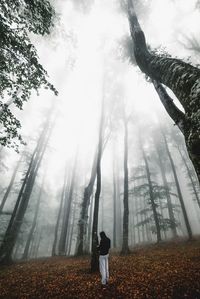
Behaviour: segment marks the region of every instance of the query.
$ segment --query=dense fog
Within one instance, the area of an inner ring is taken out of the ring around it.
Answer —
[[[37,49],[40,62],[48,72],[49,80],[59,92],[55,95],[50,90],[40,89],[39,94],[32,92],[30,99],[20,110],[11,105],[10,109],[20,119],[22,127],[20,132],[26,145],[20,144],[17,153],[14,148],[0,147],[0,173],[1,177],[0,192],[1,204],[10,184],[10,190],[1,210],[0,221],[2,239],[7,228],[18,197],[32,160],[36,147],[41,144],[39,161],[35,170],[35,177],[30,192],[26,210],[12,254],[14,259],[23,259],[55,255],[76,255],[80,239],[79,233],[80,221],[84,221],[83,251],[87,253],[91,251],[93,212],[95,200],[96,180],[93,185],[86,217],[81,220],[81,210],[83,205],[84,191],[91,179],[93,166],[96,170],[97,156],[100,145],[102,150],[101,165],[101,187],[98,217],[98,233],[103,230],[110,237],[113,251],[121,251],[123,239],[125,152],[127,156],[127,165],[129,220],[128,244],[130,249],[158,241],[152,208],[152,195],[159,222],[161,242],[181,237],[187,239],[190,233],[194,236],[200,234],[200,192],[198,180],[187,152],[182,134],[163,106],[150,79],[141,72],[136,63],[132,51],[129,23],[122,2],[114,0],[76,1],[50,1],[57,11],[51,35],[39,36],[30,33],[31,40]],[[136,8],[139,20],[146,37],[149,48],[157,53],[179,58],[196,66],[199,62],[200,52],[199,30],[200,20],[200,11],[195,0],[186,1],[152,0],[150,1],[137,1]],[[180,110],[184,110],[173,93],[167,88],[168,92]],[[186,209],[184,214],[180,201],[181,196]],[[190,227],[188,232],[187,220]]]

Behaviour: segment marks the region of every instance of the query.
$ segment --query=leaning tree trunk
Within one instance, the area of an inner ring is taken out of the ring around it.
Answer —
[[[143,72],[156,81],[162,83],[171,89],[177,97],[185,111],[181,116],[181,121],[183,124],[183,131],[188,152],[198,176],[200,182],[200,70],[193,66],[178,59],[176,59],[159,56],[150,52],[147,48],[145,37],[144,33],[141,28],[137,18],[132,0],[128,0],[128,15],[131,34],[134,45],[134,52],[136,61],[142,72]]]
[[[124,196],[123,201],[124,205],[123,224],[123,238],[121,254],[127,254],[130,252],[128,244],[129,236],[129,194],[128,175],[128,122],[125,118],[124,121]]]
[[[166,150],[168,157],[170,161],[171,166],[174,178],[176,185],[178,196],[181,206],[186,227],[188,234],[189,239],[192,239],[192,232],[188,217],[184,202],[182,194],[179,183],[175,167],[174,162],[171,155],[166,138],[163,132],[162,133]]]

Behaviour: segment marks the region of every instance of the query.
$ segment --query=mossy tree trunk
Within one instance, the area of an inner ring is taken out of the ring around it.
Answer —
[[[128,15],[131,35],[134,45],[134,52],[136,61],[140,69],[154,81],[164,84],[172,90],[178,99],[184,110],[184,112],[180,113],[179,109],[173,104],[172,110],[175,115],[175,120],[168,110],[166,109],[170,116],[177,122],[181,125],[181,130],[184,136],[188,153],[196,171],[199,180],[200,182],[200,70],[193,66],[178,59],[164,57],[151,53],[147,48],[144,32],[142,30],[138,21],[133,4],[133,0],[128,0]]]

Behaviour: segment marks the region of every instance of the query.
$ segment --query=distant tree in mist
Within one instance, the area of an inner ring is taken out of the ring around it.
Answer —
[[[43,1],[39,0],[34,1],[28,0],[18,1],[20,0],[10,1],[2,0],[0,6],[0,70],[1,68],[0,79],[1,83],[0,88],[0,94],[2,99],[0,102],[0,122],[2,126],[0,134],[0,144],[15,147],[17,146],[17,140],[21,141],[22,139],[19,133],[19,129],[21,126],[20,122],[14,115],[9,106],[12,104],[20,109],[23,109],[23,103],[30,99],[31,91],[35,90],[38,91],[40,87],[51,89],[56,95],[57,92],[51,83],[48,82],[47,73],[41,64],[40,64],[36,49],[30,40],[29,33],[32,33],[42,35],[50,34],[53,25],[55,13],[54,9],[48,0]]]
[[[138,227],[143,227],[148,225],[152,232],[152,233],[156,234],[157,242],[161,242],[161,232],[165,232],[172,228],[176,233],[176,227],[178,223],[174,215],[174,211],[175,207],[170,201],[170,207],[169,206],[168,198],[171,194],[174,195],[171,191],[169,186],[157,181],[156,178],[159,174],[158,169],[156,169],[154,164],[155,162],[150,152],[146,153],[147,149],[146,151],[142,146],[141,150],[141,154],[143,158],[144,164],[134,169],[133,173],[129,181],[134,182],[134,186],[130,188],[130,194],[133,194],[133,198],[136,202],[137,198],[141,202],[143,198],[146,204],[142,207],[141,203],[137,208],[135,212],[137,219],[135,226]],[[171,208],[172,215],[169,213],[165,213],[170,209]],[[149,242],[149,234],[147,230],[146,234]],[[138,219],[138,215],[140,215],[140,220]],[[152,170],[152,164],[154,165]],[[139,241],[140,243],[140,236]]]
[[[27,238],[23,253],[22,258],[22,259],[27,260],[30,254],[31,242],[33,239],[33,235],[35,231],[38,217],[39,211],[40,206],[43,192],[45,174],[44,174],[41,186],[40,185],[39,193],[37,198],[35,207],[33,220],[31,226],[31,227],[28,234],[28,238]]]
[[[105,126],[104,128],[105,122],[105,97],[104,99],[105,94],[103,93],[102,103],[101,108],[101,114],[99,127],[98,142],[97,162],[96,165],[96,188],[94,200],[93,222],[92,227],[92,243],[91,264],[91,270],[92,272],[97,271],[99,267],[98,252],[97,245],[98,247],[98,225],[99,207],[99,203],[101,191],[101,185],[102,181],[101,176],[101,163],[103,147],[103,140],[104,132]]]
[[[160,139],[156,138],[157,137],[157,131],[155,131],[155,134],[156,136],[153,136],[153,143],[155,147],[157,162],[161,174],[162,182],[162,183],[165,189],[166,202],[166,206],[168,210],[168,213],[170,221],[170,227],[172,231],[172,234],[174,238],[177,237],[177,226],[178,224],[175,215],[175,210],[176,206],[172,203],[172,200],[171,195],[176,195],[171,192],[170,183],[168,182],[167,175],[167,168],[169,168],[168,164],[166,167],[166,154],[163,148],[163,144],[161,142],[160,144]]]
[[[0,261],[3,263],[9,263],[12,259],[13,250],[17,240],[24,218],[32,192],[34,185],[44,154],[45,153],[52,129],[52,125],[50,123],[50,118],[45,123],[42,131],[39,138],[36,146],[31,156],[28,167],[23,180],[21,186],[12,214],[0,248]]]
[[[7,187],[2,199],[0,206],[0,214],[4,213],[3,212],[4,205],[5,205],[11,191],[13,187],[17,173],[19,169],[20,163],[21,165],[22,158],[24,153],[23,153],[20,158],[17,162],[11,177],[8,187]]]
[[[119,241],[119,236],[121,237],[121,211],[120,192],[120,188],[119,169],[119,164],[117,155],[116,150],[117,143],[114,140],[113,149],[113,248],[117,248]]]
[[[193,195],[193,198],[197,203],[200,209],[200,188],[199,184],[198,179],[193,166],[189,159],[183,139],[178,130],[171,130],[170,135],[171,138],[174,146],[177,150],[181,158],[182,163],[181,164],[183,169],[185,169],[186,178],[188,182],[188,186],[192,195]]]
[[[170,88],[177,97],[186,112],[180,111],[168,97],[167,100],[163,99],[162,103],[164,104],[165,108],[170,116],[178,125],[184,135],[187,148],[190,158],[192,161],[200,182],[200,121],[199,113],[200,109],[199,103],[200,91],[199,85],[200,75],[200,70],[197,68],[178,59],[175,59],[164,56],[157,55],[149,50],[146,44],[144,33],[141,28],[138,21],[134,5],[132,0],[127,0],[126,5],[130,26],[131,35],[133,40],[135,58],[138,65],[143,72],[158,84],[163,84]]]
[[[189,239],[192,239],[192,232],[189,220],[187,211],[185,205],[179,181],[174,160],[170,151],[167,138],[165,134],[163,128],[161,131],[161,136],[162,134],[163,141],[167,155],[168,158],[170,162],[171,168],[173,175],[177,192],[178,197],[181,207],[182,212],[183,214],[184,220],[186,227]]]
[[[59,246],[58,252],[59,250],[59,255],[66,255],[67,241],[67,237],[69,234],[69,225],[70,217],[72,202],[74,199],[74,190],[76,182],[77,161],[77,153],[76,155],[72,171],[72,174],[68,177],[68,181],[66,184],[66,176],[64,179],[64,184],[62,193],[62,197],[64,197],[63,212],[62,217],[61,232],[59,242]]]
[[[129,252],[129,247],[128,243],[129,237],[129,182],[128,163],[128,148],[129,150],[128,143],[128,125],[129,119],[126,114],[125,111],[125,107],[123,107],[122,118],[122,120],[124,128],[124,158],[123,162],[124,172],[124,179],[123,198],[124,207],[123,220],[123,237],[121,254],[128,254]]]
[[[52,256],[56,256],[58,254],[57,251],[57,243],[58,239],[59,231],[60,222],[62,221],[61,217],[63,209],[64,209],[65,196],[65,192],[67,191],[66,187],[67,181],[67,164],[65,167],[65,172],[63,180],[63,186],[61,192],[60,191],[57,197],[60,198],[59,208],[58,211],[56,223],[54,233],[54,239],[52,249]]]
[[[155,230],[157,237],[157,242],[160,242],[161,240],[161,231],[159,217],[160,216],[157,211],[157,206],[156,202],[157,196],[155,196],[157,187],[153,182],[151,178],[151,173],[150,171],[148,159],[142,144],[141,145],[141,140],[140,142],[140,147],[142,154],[143,160],[144,160],[146,175],[148,184],[147,182],[147,184],[149,193],[149,197],[151,205],[152,210],[153,212],[153,216],[155,224]]]

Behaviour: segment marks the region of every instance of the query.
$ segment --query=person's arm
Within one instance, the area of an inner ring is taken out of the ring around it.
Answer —
[[[100,241],[100,243],[97,247],[98,250],[100,251],[102,245],[102,241]]]

